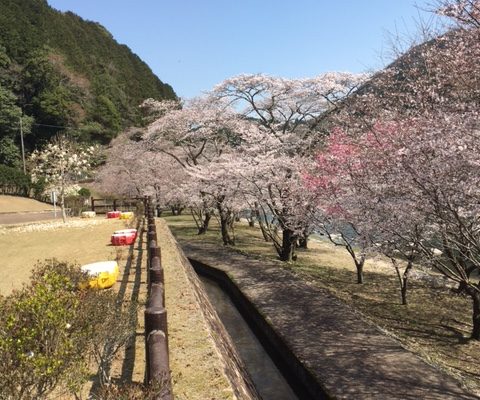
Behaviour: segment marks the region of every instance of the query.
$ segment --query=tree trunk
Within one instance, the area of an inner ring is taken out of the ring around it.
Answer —
[[[480,293],[476,290],[472,289],[469,294],[472,298],[473,302],[472,317],[473,326],[471,335],[471,339],[476,340],[480,340]]]
[[[298,247],[302,249],[308,249],[308,235],[302,235],[299,239],[299,245]]]
[[[60,190],[60,202],[62,217],[63,223],[67,222],[66,221],[66,217],[65,202],[65,191],[64,184],[63,181]]]
[[[206,233],[208,229],[210,218],[211,220],[211,213],[209,212],[205,212],[204,219],[203,217],[202,223],[198,230],[198,235],[202,235]]]
[[[282,245],[279,256],[281,261],[286,261],[288,262],[296,260],[295,250],[296,244],[298,237],[292,230],[285,228],[284,227],[282,235]]]
[[[364,266],[365,259],[363,257],[359,260],[361,261],[355,261],[356,270],[357,274],[357,284],[363,284],[364,282],[363,270]]]
[[[402,280],[401,291],[402,305],[408,305],[407,294],[409,280],[410,270],[412,269],[413,265],[413,261],[409,260],[406,268],[403,274]]]
[[[259,223],[260,228],[262,233],[263,239],[264,237],[265,242],[269,242],[272,240],[271,239],[267,233],[267,231],[260,212],[258,203],[255,203],[255,215]]]
[[[233,215],[229,211],[224,209],[222,205],[222,200],[217,202],[217,209],[219,213],[221,229],[222,240],[224,245],[230,245],[234,246],[235,242],[234,238],[230,234],[229,229],[233,223]]]

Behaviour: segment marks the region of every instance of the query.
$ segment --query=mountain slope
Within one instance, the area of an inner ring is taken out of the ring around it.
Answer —
[[[100,24],[84,20],[71,12],[63,13],[53,9],[45,0],[0,0],[0,163],[12,164],[8,160],[16,157],[4,153],[15,153],[14,146],[18,145],[19,118],[22,113],[30,117],[22,119],[24,133],[32,132],[26,138],[27,149],[30,150],[63,129],[58,127],[67,127],[71,134],[81,140],[106,143],[123,128],[139,121],[138,105],[146,98],[167,99],[177,98],[172,88],[158,79],[146,64],[126,46],[118,44],[109,32]]]

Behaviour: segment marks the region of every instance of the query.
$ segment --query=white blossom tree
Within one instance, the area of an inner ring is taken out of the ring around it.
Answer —
[[[48,144],[41,150],[36,150],[30,155],[31,172],[32,180],[35,181],[43,177],[51,190],[59,193],[60,197],[60,204],[63,222],[66,222],[65,197],[65,192],[68,185],[88,176],[91,168],[91,161],[98,150],[95,146],[86,147],[82,147],[69,140],[64,136],[57,136],[52,142]]]

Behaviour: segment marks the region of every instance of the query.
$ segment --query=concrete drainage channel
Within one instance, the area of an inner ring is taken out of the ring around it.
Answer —
[[[258,391],[264,400],[296,400],[327,399],[329,398],[311,375],[300,362],[252,304],[225,273],[195,260],[189,259],[196,272],[200,276],[212,304],[215,308],[236,346]]]

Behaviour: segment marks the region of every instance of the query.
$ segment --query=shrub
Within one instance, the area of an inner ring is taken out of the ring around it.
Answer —
[[[78,266],[54,260],[49,260],[36,266],[32,275],[30,284],[6,297],[0,297],[0,373],[4,381],[0,388],[0,398],[16,400],[44,399],[53,392],[78,393],[88,377],[88,367],[93,360],[98,368],[99,380],[102,384],[110,383],[110,366],[112,359],[135,334],[136,305],[125,307],[117,302],[115,294],[109,291],[79,290],[79,283],[87,279]]]
[[[83,333],[77,328],[76,319],[81,305],[77,294],[76,285],[81,276],[79,270],[67,264],[51,261],[37,266],[29,285],[7,297],[2,298],[0,302],[0,372],[4,381],[0,388],[0,398],[11,399],[42,399],[54,390],[60,382],[67,382],[72,374],[78,375],[78,371],[84,370],[85,358],[82,350],[85,344]]]
[[[31,181],[29,176],[25,174],[20,170],[0,164],[0,193],[7,194],[27,196],[29,193],[31,185]]]

